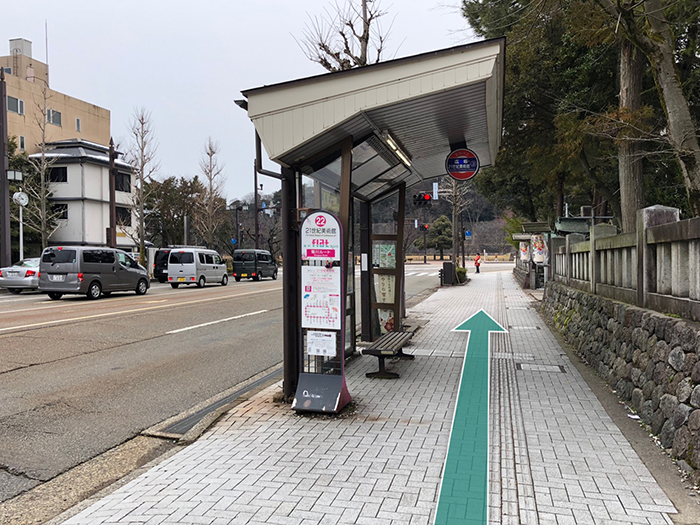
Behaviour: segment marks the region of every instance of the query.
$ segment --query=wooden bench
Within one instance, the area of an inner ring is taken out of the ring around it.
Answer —
[[[414,359],[414,355],[404,354],[402,348],[406,345],[413,335],[413,332],[388,332],[375,341],[369,346],[359,351],[363,355],[371,355],[377,357],[379,361],[379,369],[377,372],[365,373],[368,378],[380,378],[391,379],[400,378],[399,374],[387,370],[385,366],[385,359],[388,357],[397,357],[403,359]]]

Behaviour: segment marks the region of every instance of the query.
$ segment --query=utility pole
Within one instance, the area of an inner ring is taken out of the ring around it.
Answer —
[[[113,139],[110,137],[109,160],[109,217],[110,225],[108,229],[107,241],[107,245],[112,248],[116,248],[116,201],[115,174],[116,170],[115,165],[115,160],[116,156]]]
[[[258,176],[255,160],[254,162],[254,225],[255,249],[259,249],[259,221],[258,214],[259,210],[258,195],[258,181],[257,174]]]
[[[11,266],[10,222],[9,181],[7,172],[9,168],[8,145],[7,112],[7,95],[4,68],[0,67],[0,267]]]

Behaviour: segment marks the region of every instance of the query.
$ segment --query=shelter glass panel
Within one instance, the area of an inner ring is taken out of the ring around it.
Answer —
[[[377,202],[372,204],[372,234],[397,234],[398,230],[397,219],[399,202],[398,193],[395,193]]]

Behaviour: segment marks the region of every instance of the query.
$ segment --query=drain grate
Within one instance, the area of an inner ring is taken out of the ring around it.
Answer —
[[[552,372],[562,373],[566,373],[566,368],[562,365],[548,365],[544,364],[524,363],[516,363],[516,370],[527,371]]]
[[[232,402],[239,397],[268,381],[283,374],[281,369],[272,372],[221,399],[178,421],[176,421],[167,427],[161,430],[161,432],[172,434],[184,435],[208,414]]]

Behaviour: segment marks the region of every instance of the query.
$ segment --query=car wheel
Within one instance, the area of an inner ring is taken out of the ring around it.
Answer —
[[[61,298],[63,294],[62,293],[54,292],[49,292],[48,294],[49,298],[53,300],[57,300]]]
[[[277,279],[278,272],[279,271],[275,270],[272,275],[272,279],[275,280]]]
[[[7,288],[8,292],[15,295],[19,295],[21,293],[22,289],[16,288]]]
[[[99,282],[95,281],[90,284],[87,294],[86,294],[89,299],[94,300],[99,299],[102,291]]]
[[[171,287],[174,289],[177,289],[179,287],[179,283],[171,283]]]
[[[139,295],[145,295],[148,289],[148,284],[145,279],[140,279],[137,284],[136,290],[136,294]]]
[[[200,276],[199,281],[198,279],[197,285],[199,288],[203,288],[205,285],[205,278],[204,276]]]
[[[166,282],[166,279],[164,278],[159,278],[158,280],[161,284]]]
[[[258,273],[252,278],[256,281],[260,281],[261,279],[261,275],[262,274]]]
[[[240,282],[241,281],[241,277],[239,276],[235,276],[234,278],[236,282]]]
[[[224,274],[223,278],[222,276],[221,284],[222,286],[226,286],[228,283],[228,275]]]

